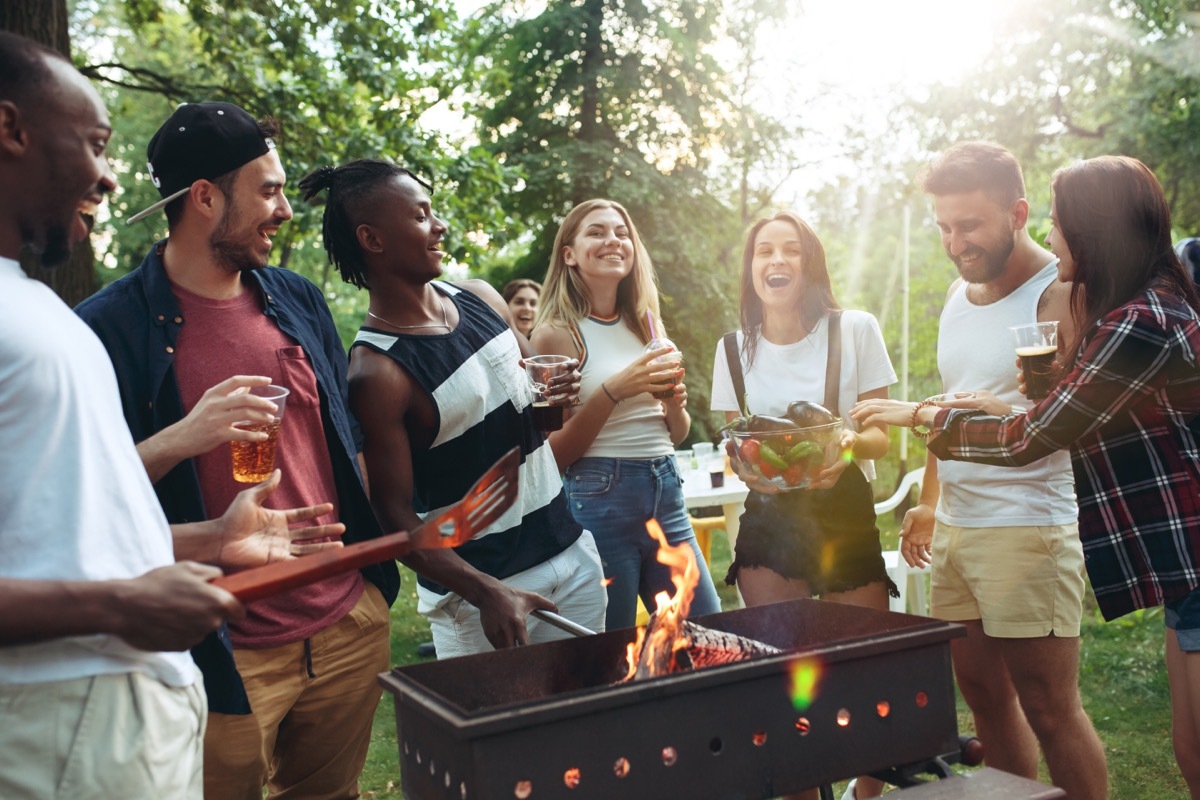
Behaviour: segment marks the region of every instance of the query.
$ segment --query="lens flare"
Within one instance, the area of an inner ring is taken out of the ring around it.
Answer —
[[[802,658],[789,663],[789,694],[793,706],[796,711],[806,711],[816,699],[820,682],[824,669],[823,665],[815,658]]]

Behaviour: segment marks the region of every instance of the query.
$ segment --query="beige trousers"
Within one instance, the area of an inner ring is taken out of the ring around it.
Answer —
[[[7,800],[154,798],[197,800],[202,797],[202,751],[207,707],[199,677],[194,685],[177,689],[141,673],[124,673],[45,683],[0,686],[0,798]]]

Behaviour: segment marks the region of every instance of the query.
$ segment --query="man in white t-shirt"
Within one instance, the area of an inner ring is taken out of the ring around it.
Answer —
[[[245,613],[233,595],[208,583],[222,570],[175,557],[192,558],[233,567],[290,557],[293,540],[340,533],[340,526],[288,530],[287,525],[323,510],[270,511],[260,506],[279,478],[242,495],[220,521],[168,527],[124,421],[112,366],[96,336],[47,287],[26,277],[17,260],[23,247],[38,252],[47,267],[62,262],[89,231],[81,213],[92,214],[116,185],[104,153],[112,130],[98,94],[64,57],[11,33],[0,32],[0,553],[0,798],[199,798],[205,702],[187,649],[223,622]]]
[[[1035,780],[1040,743],[1052,781],[1074,799],[1106,797],[1105,755],[1080,699],[1077,683],[1084,568],[1070,461],[1065,450],[1021,469],[941,461],[929,455],[919,503],[906,514],[901,533],[901,555],[914,567],[932,563],[931,604],[934,616],[966,624],[968,636],[951,644],[958,686],[971,709],[988,765]],[[987,390],[1014,407],[1029,404],[1018,391],[1012,325],[1058,320],[1060,343],[1073,341],[1069,310],[1070,285],[1058,281],[1055,257],[1033,241],[1026,229],[1029,211],[1020,167],[1013,155],[998,145],[970,141],[947,150],[924,171],[923,187],[932,197],[944,248],[961,275],[950,288],[940,322],[937,358],[945,392]]]

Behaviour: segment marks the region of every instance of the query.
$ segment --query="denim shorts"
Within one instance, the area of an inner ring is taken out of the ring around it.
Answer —
[[[849,591],[876,582],[884,582],[891,597],[899,597],[898,589],[888,576],[883,558],[870,485],[856,465],[850,464],[832,489],[804,490],[769,495],[749,492],[736,545],[735,558],[725,579],[727,584],[734,585],[739,568],[766,567],[787,579],[806,581],[815,596]]]
[[[1166,627],[1174,630],[1181,650],[1185,652],[1200,652],[1200,587],[1183,598],[1164,605]]]

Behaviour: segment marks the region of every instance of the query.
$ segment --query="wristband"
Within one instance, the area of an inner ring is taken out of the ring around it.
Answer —
[[[913,435],[919,438],[924,439],[930,435],[931,431],[929,427],[918,422],[918,414],[922,408],[936,405],[936,402],[930,399],[926,399],[917,403],[913,410],[910,422],[910,428]]]
[[[602,381],[601,387],[605,395],[611,400],[614,405],[618,405],[620,401],[615,398],[609,391]]]

